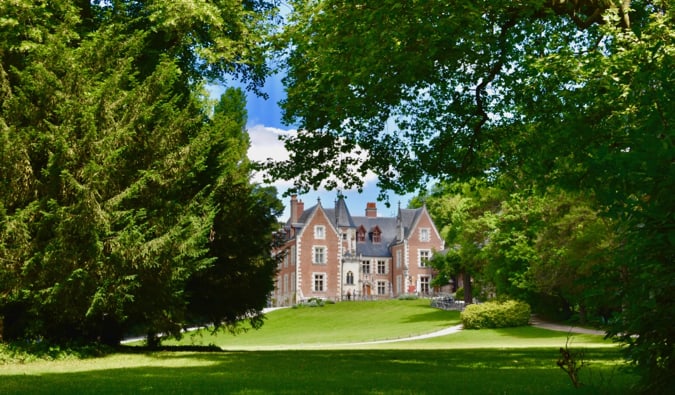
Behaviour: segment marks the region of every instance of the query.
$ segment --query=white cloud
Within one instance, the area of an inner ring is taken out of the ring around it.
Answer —
[[[279,161],[288,160],[290,156],[279,137],[292,135],[297,131],[293,129],[287,130],[257,124],[248,127],[248,131],[251,145],[248,151],[248,158],[253,161],[264,162],[270,160]],[[363,181],[365,187],[369,185],[375,185],[377,178],[375,174],[369,171],[366,175]],[[293,185],[291,182],[282,180],[272,183],[280,191],[284,191]],[[255,174],[253,178],[254,182],[262,182],[262,174]],[[359,156],[366,156],[362,152]]]
[[[269,127],[262,125],[255,125],[248,128],[251,145],[248,151],[248,156],[250,160],[257,161],[267,161],[269,158],[276,161],[289,159],[289,155],[279,137],[293,134],[296,130],[285,130],[277,128]]]

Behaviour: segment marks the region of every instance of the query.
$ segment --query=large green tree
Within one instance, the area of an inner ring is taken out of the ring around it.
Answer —
[[[672,384],[675,367],[675,264],[675,199],[671,191],[675,189],[675,139],[673,94],[674,10],[668,1],[569,0],[507,1],[385,1],[356,3],[328,0],[292,1],[293,11],[281,39],[287,62],[285,119],[300,130],[285,143],[291,152],[289,161],[271,165],[274,175],[295,180],[299,189],[321,186],[333,174],[349,185],[359,185],[368,170],[378,175],[381,188],[403,192],[434,179],[516,173],[526,182],[592,191],[606,214],[618,222],[622,253],[613,266],[624,309],[611,332],[629,344],[630,357],[645,369],[645,381],[655,390]],[[347,155],[358,150],[365,155]]]
[[[263,38],[273,7],[264,1],[106,1],[100,2],[59,0],[47,2],[23,0],[0,2],[0,192],[0,315],[4,320],[5,337],[101,340],[115,344],[127,329],[144,330],[153,341],[160,332],[176,334],[190,318],[187,284],[197,276],[205,276],[228,252],[212,242],[233,236],[226,223],[230,210],[237,210],[238,218],[259,221],[250,228],[250,237],[259,239],[239,262],[239,274],[249,270],[259,276],[233,276],[221,287],[250,285],[249,293],[266,295],[273,280],[267,245],[279,202],[249,185],[243,95],[230,90],[214,109],[203,93],[203,83],[234,75],[255,91],[267,75]],[[238,318],[255,316],[264,305],[264,297],[251,300],[228,298],[229,312],[214,316],[231,324],[234,310]],[[230,187],[238,193],[223,195]]]

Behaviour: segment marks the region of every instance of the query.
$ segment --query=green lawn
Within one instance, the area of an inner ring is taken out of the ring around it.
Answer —
[[[199,331],[187,334],[181,342],[167,341],[166,345],[206,345],[213,344],[229,350],[240,349],[295,348],[306,346],[334,345],[344,343],[351,343],[404,338],[437,331],[460,323],[459,312],[441,310],[430,307],[428,300],[385,300],[381,301],[328,304],[322,307],[309,307],[281,309],[270,312],[264,326],[259,330],[253,330],[234,336],[220,334],[213,336],[207,331]]]
[[[229,351],[219,352],[146,352],[139,350],[89,359],[69,359],[0,365],[0,394],[115,394],[138,393],[186,394],[195,393],[262,394],[597,394],[625,394],[638,378],[622,367],[618,348],[598,336],[574,336],[570,347],[587,350],[584,359],[589,365],[582,369],[582,380],[586,385],[580,389],[573,388],[566,374],[557,367],[558,349],[565,344],[567,334],[528,327],[497,330],[465,331],[432,339],[363,346],[349,346],[348,342],[358,342],[426,333],[457,323],[457,313],[432,310],[425,301],[390,301],[373,303],[345,303],[317,308],[286,309],[271,312],[264,329],[234,337],[227,335],[186,337],[181,344],[193,344],[196,340],[221,345]],[[276,341],[289,347],[295,344],[298,350],[255,350],[274,346]]]

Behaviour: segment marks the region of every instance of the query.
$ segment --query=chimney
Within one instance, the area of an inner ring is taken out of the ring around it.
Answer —
[[[302,200],[298,200],[296,208],[297,209],[296,216],[296,221],[299,221],[301,215],[303,214],[304,210],[304,203]]]
[[[376,203],[374,202],[368,202],[366,208],[365,213],[366,217],[373,218],[377,217],[377,210]]]
[[[290,223],[292,224],[297,222],[297,203],[298,203],[297,199],[297,195],[291,195],[290,208]]]

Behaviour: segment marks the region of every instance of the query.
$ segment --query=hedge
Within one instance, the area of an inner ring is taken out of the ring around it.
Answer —
[[[527,303],[513,300],[509,300],[504,302],[488,302],[481,304],[472,304],[466,307],[464,311],[460,314],[460,318],[463,324],[465,329],[497,328],[512,327],[528,325],[531,313],[531,308]]]

